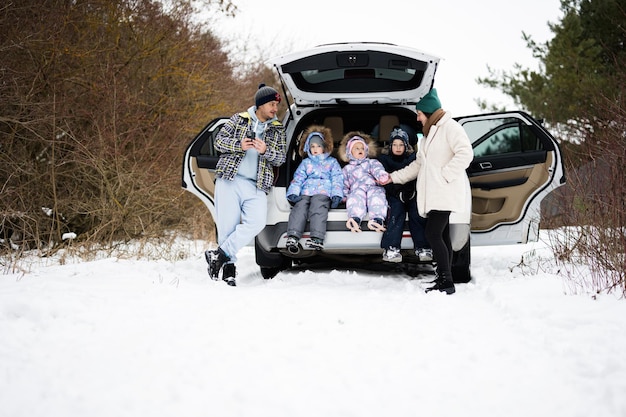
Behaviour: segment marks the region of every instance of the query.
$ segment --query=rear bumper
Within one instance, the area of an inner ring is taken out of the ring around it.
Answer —
[[[362,231],[357,233],[347,230],[345,222],[329,221],[327,225],[327,231],[325,239],[323,252],[326,254],[369,255],[373,254],[378,255],[383,253],[380,245],[382,233],[367,230],[366,222],[362,222]],[[302,251],[298,256],[294,256],[286,250],[287,228],[287,223],[283,222],[272,225],[267,225],[257,236],[256,243],[265,253],[278,252],[290,257],[307,257],[316,255],[318,251]],[[451,238],[454,250],[460,250],[468,240],[470,228],[468,224],[450,224]],[[411,252],[415,249],[409,230],[404,230],[400,249]],[[306,230],[301,237],[301,246],[310,236]]]

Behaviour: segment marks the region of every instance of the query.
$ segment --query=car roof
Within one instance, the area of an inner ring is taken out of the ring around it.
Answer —
[[[415,103],[432,88],[436,71],[440,58],[412,48],[387,43],[367,42],[351,42],[320,45],[313,48],[275,57],[269,60],[269,64],[275,67],[297,105],[356,104]]]

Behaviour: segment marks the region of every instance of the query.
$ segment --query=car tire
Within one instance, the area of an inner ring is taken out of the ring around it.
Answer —
[[[470,240],[468,239],[466,243],[462,249],[458,251],[454,252],[451,270],[454,283],[468,283],[471,279],[470,267],[471,261],[471,249]]]
[[[271,279],[277,275],[281,271],[291,268],[292,264],[292,259],[279,253],[267,252],[261,247],[255,238],[255,257],[257,265],[260,267],[262,277],[265,279]]]
[[[263,278],[266,279],[271,279],[275,277],[281,270],[280,268],[270,267],[260,267],[260,271]]]

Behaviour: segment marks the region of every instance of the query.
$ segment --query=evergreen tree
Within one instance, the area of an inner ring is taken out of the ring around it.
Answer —
[[[626,0],[562,0],[561,7],[563,14],[561,21],[555,24],[549,24],[550,29],[554,34],[554,38],[544,44],[536,43],[528,34],[523,34],[528,46],[539,61],[540,70],[534,71],[517,64],[512,72],[497,72],[490,69],[490,77],[477,79],[481,84],[498,89],[513,98],[516,103],[538,117],[546,117],[551,123],[590,122],[606,119],[596,104],[599,97],[616,101],[620,93],[619,75],[624,72],[626,60]]]

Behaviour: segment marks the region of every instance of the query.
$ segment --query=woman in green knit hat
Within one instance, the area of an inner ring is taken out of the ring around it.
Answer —
[[[465,210],[467,192],[471,192],[468,179],[465,171],[473,159],[473,150],[470,140],[461,125],[453,119],[449,112],[443,111],[436,89],[432,88],[416,105],[417,119],[423,126],[423,136],[419,144],[416,160],[405,168],[394,172],[390,176],[391,182],[403,184],[417,178],[416,187],[418,212],[423,217],[428,218],[425,231],[426,237],[431,246],[436,264],[436,279],[433,286],[427,289],[426,292],[434,290],[452,294],[456,291],[451,272],[452,257],[453,253],[449,228],[449,217],[451,212],[460,212]]]

